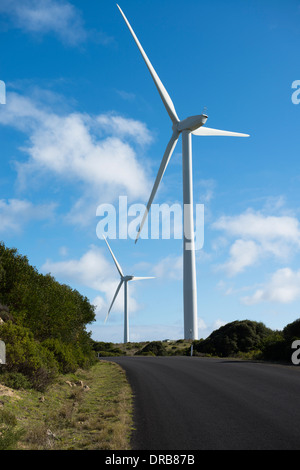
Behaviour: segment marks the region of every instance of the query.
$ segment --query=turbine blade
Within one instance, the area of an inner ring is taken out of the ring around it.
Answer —
[[[210,128],[203,126],[202,126],[197,129],[193,131],[192,130],[192,134],[200,136],[228,136],[245,137],[249,137],[249,135],[247,134],[233,132],[215,129]]]
[[[119,5],[117,6],[125,21],[128,27],[128,28],[134,39],[147,66],[155,84],[162,100],[167,111],[173,123],[180,122],[178,117],[173,103],[169,95],[153,67],[145,52],[126,17]]]
[[[117,296],[122,285],[123,281],[124,280],[121,280],[117,288],[114,296],[109,309],[106,317],[104,322],[105,324],[107,320],[110,312]]]
[[[146,208],[142,221],[139,228],[137,236],[135,242],[136,243],[142,230],[144,224],[152,203],[164,173],[171,157],[177,142],[179,135],[179,131],[175,130],[167,146],[163,157],[160,166],[153,188]]]
[[[135,281],[149,279],[153,279],[156,277],[136,277],[134,276],[131,280],[131,281]]]
[[[103,237],[106,243],[111,254],[116,266],[119,273],[121,277],[124,277],[124,275],[122,271],[121,267],[115,257],[106,239],[103,234]]]

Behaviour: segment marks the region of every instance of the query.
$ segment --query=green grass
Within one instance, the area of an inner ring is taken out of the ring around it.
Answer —
[[[29,450],[126,450],[130,449],[130,438],[132,427],[132,393],[123,370],[115,363],[101,361],[88,370],[79,370],[74,374],[60,376],[57,381],[42,394],[33,390],[17,390],[12,396],[0,395],[0,424],[2,415],[15,416],[16,420],[11,419],[12,424],[2,423],[2,435],[0,427],[0,450],[6,435],[11,447],[14,437],[19,441],[12,446],[16,449]],[[80,385],[81,380],[89,388],[85,388]],[[72,382],[72,387],[66,382]]]
[[[5,389],[9,394],[2,394],[3,387],[0,382],[0,449],[50,450],[130,450],[130,438],[133,427],[132,413],[133,409],[133,399],[131,389],[127,381],[124,370],[114,362],[100,361],[88,370],[79,370],[74,374],[62,375],[43,393],[33,390],[19,390]],[[186,351],[190,349],[191,341],[180,340],[176,341],[163,341],[166,352],[171,355],[185,355]],[[132,356],[149,342],[140,343],[116,344],[112,346],[120,348],[128,356]],[[88,389],[81,386],[80,382],[88,386]],[[16,382],[16,375],[12,383]],[[68,382],[73,384],[71,388]]]

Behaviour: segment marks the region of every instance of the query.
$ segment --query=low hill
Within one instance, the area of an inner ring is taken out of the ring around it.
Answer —
[[[234,356],[240,353],[246,353],[260,349],[263,341],[274,332],[271,329],[267,328],[263,323],[249,320],[245,320],[241,321],[234,321],[223,326],[212,332],[210,336],[204,340],[195,342],[195,350],[199,352],[222,357]]]

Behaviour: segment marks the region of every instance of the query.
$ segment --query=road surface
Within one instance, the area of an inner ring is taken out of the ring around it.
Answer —
[[[125,370],[134,394],[134,410],[135,430],[132,437],[132,450],[223,450],[300,449],[300,366],[285,366],[221,359],[190,357],[117,357],[108,359],[117,363]]]

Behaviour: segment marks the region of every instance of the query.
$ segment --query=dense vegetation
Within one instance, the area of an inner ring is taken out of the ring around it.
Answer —
[[[195,343],[195,350],[204,353],[224,357],[233,356],[239,353],[246,353],[258,350],[265,339],[272,334],[272,330],[268,329],[263,323],[247,320],[242,321],[235,321],[227,324],[212,332],[210,336],[204,340]]]
[[[97,354],[100,357],[109,357],[126,355],[126,351],[121,350],[121,349],[112,343],[111,342],[93,341],[93,349]]]
[[[194,341],[194,349],[197,354],[202,354],[223,357],[237,357],[252,358],[266,360],[290,362],[293,350],[291,348],[292,342],[296,339],[300,339],[300,318],[294,322],[288,325],[281,331],[274,331],[266,327],[263,323],[247,320],[231,322],[221,327],[204,340]]]
[[[164,356],[168,355],[167,349],[164,343],[159,341],[154,341],[147,344],[136,352],[135,355],[145,355],[160,356]]]
[[[86,326],[95,320],[94,307],[89,303],[88,299],[66,285],[60,284],[49,274],[43,275],[30,265],[27,258],[19,254],[17,250],[8,248],[0,242],[0,317],[4,322],[0,323],[0,339],[6,343],[6,360],[7,364],[0,369],[2,383],[16,387],[31,386],[39,390],[45,388],[58,373],[65,373],[74,371],[79,367],[85,367],[92,363],[95,357],[90,333],[86,331]]]
[[[300,319],[297,320],[285,326],[282,331],[278,332],[274,332],[269,336],[265,340],[262,345],[262,358],[268,360],[276,360],[291,361],[291,352],[292,354],[291,346],[294,340],[300,339]]]

